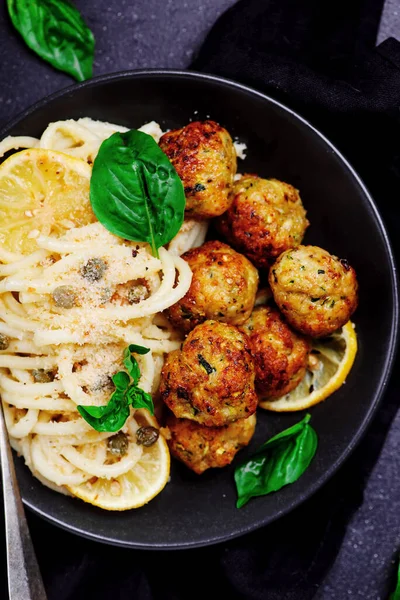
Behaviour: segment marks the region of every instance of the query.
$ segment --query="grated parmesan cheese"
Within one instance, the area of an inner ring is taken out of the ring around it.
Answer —
[[[237,157],[243,160],[245,159],[247,155],[246,154],[247,147],[246,143],[242,143],[238,141],[234,141],[234,145]]]

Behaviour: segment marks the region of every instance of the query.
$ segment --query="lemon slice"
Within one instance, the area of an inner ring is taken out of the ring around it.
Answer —
[[[327,338],[313,340],[311,353],[309,359],[309,366],[305,376],[298,386],[288,394],[274,401],[266,400],[261,400],[259,406],[264,409],[277,412],[296,411],[308,408],[324,400],[339,388],[344,382],[353,365],[357,351],[357,339],[354,325],[350,320],[347,324]]]
[[[68,490],[75,496],[93,505],[106,510],[121,511],[141,507],[147,503],[162,491],[168,481],[170,472],[170,456],[168,447],[164,437],[160,434],[158,440],[152,445],[147,447],[143,446],[142,456],[131,470],[113,479],[95,478],[82,484],[74,486],[67,486]],[[151,426],[159,428],[157,421],[145,410],[137,410],[135,414],[135,419],[140,426]]]
[[[58,236],[70,228],[82,226],[96,220],[92,211],[89,198],[91,168],[85,161],[67,155],[61,152],[34,148],[15,153],[0,165],[0,243],[6,250],[24,254],[37,250],[36,237],[41,234]]]

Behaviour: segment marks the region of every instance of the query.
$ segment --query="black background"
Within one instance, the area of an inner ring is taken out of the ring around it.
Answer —
[[[387,426],[388,432],[377,462],[365,459],[370,467],[365,472],[365,489],[354,489],[352,493],[353,505],[338,505],[336,517],[327,522],[318,516],[318,502],[324,503],[334,485],[352,485],[348,469],[338,475],[328,488],[311,501],[315,510],[315,518],[299,530],[305,539],[291,539],[290,525],[305,517],[304,512],[296,511],[287,519],[253,536],[255,546],[267,538],[270,546],[276,540],[287,539],[288,556],[273,557],[276,562],[276,579],[267,583],[275,589],[285,588],[285,582],[279,580],[280,566],[291,560],[290,551],[304,547],[303,564],[297,560],[293,564],[293,574],[301,580],[307,571],[309,580],[314,582],[317,599],[362,598],[366,600],[386,600],[388,589],[393,587],[394,563],[400,543],[399,523],[400,505],[400,481],[398,463],[400,432],[400,416],[390,424],[394,409],[383,404],[380,421],[374,425],[369,439],[377,438]],[[184,68],[189,65],[209,29],[220,14],[233,3],[229,0],[170,0],[163,2],[156,0],[116,1],[112,3],[92,0],[76,1],[97,39],[95,74],[138,68],[155,67]],[[110,597],[119,597],[110,576],[101,587],[96,574],[107,571],[107,552],[117,556],[126,577],[120,588],[141,598],[150,597],[148,574],[155,568],[159,569],[159,595],[162,599],[162,579],[171,577],[175,562],[171,556],[164,563],[155,566],[149,553],[142,554],[106,547],[74,537],[30,516],[30,523],[40,562],[51,599],[94,597],[98,585],[104,595],[109,585]],[[0,9],[0,125],[37,100],[52,92],[72,83],[71,79],[42,62],[27,49],[9,24],[3,3]],[[230,570],[250,559],[244,545],[210,550],[206,553],[193,554],[193,579],[198,572],[196,562],[207,557],[207,573],[224,583],[223,572],[213,562],[219,560],[223,569]],[[369,454],[365,443],[351,460],[355,464]],[[333,544],[326,548],[325,540],[331,533],[330,528],[336,528]],[[262,565],[254,574],[255,586],[260,583]],[[48,540],[46,547],[40,544],[42,534]],[[282,598],[298,598],[295,591],[293,597],[282,593]],[[364,481],[361,477],[355,482],[358,487]],[[236,590],[241,588],[240,581],[235,581]],[[265,561],[272,557],[266,549]],[[265,595],[253,597],[269,598],[265,587]]]

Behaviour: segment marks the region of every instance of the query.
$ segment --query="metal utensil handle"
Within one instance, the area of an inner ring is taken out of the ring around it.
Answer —
[[[0,450],[3,490],[7,552],[7,563],[9,600],[48,600],[45,591],[30,535],[16,477],[11,447],[8,438],[1,399],[0,402]]]

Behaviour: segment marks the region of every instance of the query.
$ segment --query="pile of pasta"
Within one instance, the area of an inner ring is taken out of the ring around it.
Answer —
[[[161,313],[185,295],[191,283],[191,270],[180,254],[203,243],[208,223],[184,222],[181,230],[168,247],[159,249],[159,258],[153,257],[147,244],[127,241],[113,235],[96,221],[80,227],[68,227],[68,223],[63,223],[64,233],[56,236],[35,233],[36,250],[25,255],[0,248],[0,391],[7,425],[12,445],[23,457],[34,475],[44,484],[58,491],[79,495],[80,486],[91,486],[98,481],[114,481],[116,498],[124,492],[118,486],[140,485],[143,461],[156,461],[155,454],[146,454],[146,447],[131,442],[124,457],[112,459],[107,451],[107,440],[113,433],[95,431],[78,413],[77,405],[105,405],[112,392],[111,376],[123,368],[123,350],[131,343],[151,349],[148,353],[137,357],[141,373],[140,388],[156,396],[165,354],[179,347],[182,341]],[[102,141],[116,131],[126,131],[126,128],[85,118],[52,123],[40,138],[6,138],[0,145],[0,154],[20,148],[34,147],[60,151],[92,164]],[[123,430],[133,439],[135,431],[145,422],[152,424],[150,417],[132,409]],[[93,259],[107,266],[100,281],[83,276],[82,271]],[[163,132],[155,122],[141,128],[157,140]],[[74,290],[73,306],[68,306],[70,290]],[[120,477],[130,473],[128,480]]]

